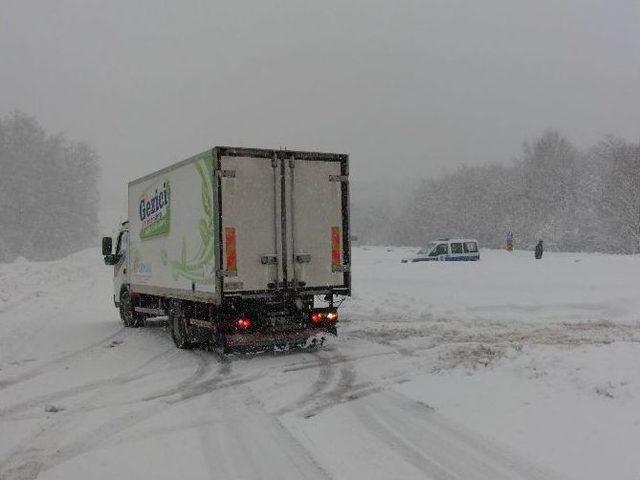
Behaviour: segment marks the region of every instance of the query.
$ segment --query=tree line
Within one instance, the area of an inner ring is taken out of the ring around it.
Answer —
[[[518,159],[509,165],[464,166],[443,177],[424,180],[399,210],[373,205],[354,209],[354,229],[362,243],[420,246],[435,238],[459,236],[476,238],[486,248],[504,248],[506,232],[513,231],[515,248],[531,248],[541,238],[551,250],[623,253],[640,253],[640,144],[609,136],[583,152],[558,132],[548,131],[531,142],[526,142]]]
[[[0,119],[0,262],[9,262],[20,256],[33,260],[44,260],[58,258],[95,244],[97,239],[99,198],[98,191],[99,167],[97,154],[88,144],[70,141],[62,134],[48,135],[34,118],[19,112],[15,112]]]

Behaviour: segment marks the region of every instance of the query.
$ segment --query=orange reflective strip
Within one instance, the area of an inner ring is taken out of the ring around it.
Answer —
[[[235,228],[231,227],[225,227],[225,234],[226,256],[226,270],[232,272],[237,272],[237,263],[236,240],[236,235]]]
[[[337,226],[333,226],[331,229],[331,258],[332,266],[341,266],[342,262],[341,255],[341,229]]]

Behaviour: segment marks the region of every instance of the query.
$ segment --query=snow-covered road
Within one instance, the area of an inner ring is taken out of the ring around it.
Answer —
[[[465,264],[399,264],[407,250],[363,247],[354,250],[354,297],[343,305],[339,338],[319,351],[221,357],[212,352],[176,350],[162,320],[149,321],[145,329],[123,329],[111,302],[111,278],[97,251],[85,251],[58,262],[0,265],[0,478],[5,479],[170,479],[298,479],[602,479],[637,479],[640,474],[640,299],[638,294],[640,258],[599,255],[547,254],[541,262],[534,262],[529,252],[484,252],[481,262]]]

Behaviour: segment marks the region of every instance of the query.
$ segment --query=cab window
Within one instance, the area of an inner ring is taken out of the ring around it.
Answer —
[[[464,252],[467,253],[477,253],[478,251],[477,245],[476,242],[465,242],[464,245]]]
[[[126,252],[128,241],[128,231],[124,230],[126,231],[122,231],[118,237],[116,249],[116,255],[124,255]]]
[[[448,255],[448,245],[446,244],[438,244],[436,248],[433,251],[430,256]]]
[[[463,247],[462,243],[451,243],[451,253],[454,254],[459,254],[463,253]]]

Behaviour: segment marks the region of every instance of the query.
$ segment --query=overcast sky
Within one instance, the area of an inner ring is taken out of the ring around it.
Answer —
[[[424,178],[466,164],[510,161],[520,150],[522,141],[550,128],[558,129],[582,148],[609,134],[640,139],[640,0],[490,0],[342,1],[328,0],[178,1],[0,0],[0,115],[17,108],[36,117],[47,130],[92,143],[104,161],[105,225],[124,209],[125,182],[215,145],[283,147],[350,153],[354,181],[386,196],[383,179]]]

